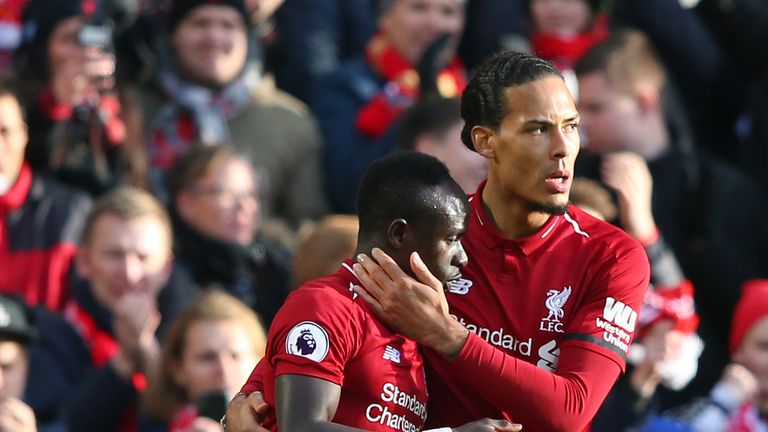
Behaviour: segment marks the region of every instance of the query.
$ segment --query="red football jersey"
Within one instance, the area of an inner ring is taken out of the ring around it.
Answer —
[[[526,431],[557,430],[548,417],[572,414],[586,426],[604,399],[589,400],[591,389],[598,389],[594,393],[607,393],[624,367],[627,353],[633,339],[638,312],[649,283],[649,266],[646,254],[640,244],[618,228],[594,218],[572,205],[564,215],[552,216],[534,235],[511,241],[496,229],[484,210],[481,185],[478,193],[470,197],[471,211],[468,231],[462,242],[469,258],[461,279],[449,283],[446,293],[452,316],[470,330],[470,337],[456,360],[448,363],[431,351],[427,351],[430,400],[429,425],[456,426],[482,417],[505,418],[522,423]],[[591,408],[567,405],[579,403],[580,398],[589,401]],[[514,360],[510,356],[538,366],[539,370]],[[567,363],[567,372],[558,368],[559,360]],[[567,380],[555,381],[555,375],[565,376]],[[591,375],[577,373],[594,368]],[[573,422],[565,430],[578,430]],[[568,352],[569,359],[559,357]]]
[[[265,399],[270,406],[275,406],[275,378],[286,373],[316,377],[342,386],[341,396],[333,422],[372,431],[420,431],[426,418],[427,391],[422,357],[415,342],[391,331],[375,317],[369,305],[350,290],[350,285],[359,284],[350,266],[351,262],[346,262],[335,274],[306,283],[290,295],[276,316],[269,331],[266,354],[263,371]],[[273,430],[277,430],[274,410],[269,413],[265,426]]]

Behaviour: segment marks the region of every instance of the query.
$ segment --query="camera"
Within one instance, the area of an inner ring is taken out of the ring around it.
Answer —
[[[83,47],[96,47],[106,52],[111,52],[113,44],[113,31],[111,26],[99,23],[86,23],[81,26],[77,36],[79,45]]]

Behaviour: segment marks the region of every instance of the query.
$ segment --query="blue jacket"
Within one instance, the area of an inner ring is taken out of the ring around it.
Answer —
[[[325,144],[324,153],[324,169],[329,198],[332,210],[338,213],[353,213],[357,187],[368,165],[375,160],[393,151],[396,147],[396,134],[397,124],[393,125],[383,137],[376,139],[364,135],[357,130],[356,121],[358,113],[376,94],[383,90],[386,83],[385,79],[370,67],[361,56],[344,64],[339,69],[320,80],[314,92],[310,106],[318,119]]]

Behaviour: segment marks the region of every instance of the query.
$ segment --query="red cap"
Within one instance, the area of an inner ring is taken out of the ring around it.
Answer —
[[[752,326],[763,317],[768,316],[768,279],[756,279],[745,282],[742,286],[742,291],[741,296],[735,308],[732,321],[729,348],[731,356],[738,349],[747,333]]]
[[[694,333],[698,327],[699,317],[695,310],[694,303],[694,288],[690,281],[684,280],[676,287],[658,287],[647,291],[643,303],[638,325],[637,339],[641,339],[650,327],[661,320],[670,320],[675,324],[674,329],[686,334]]]

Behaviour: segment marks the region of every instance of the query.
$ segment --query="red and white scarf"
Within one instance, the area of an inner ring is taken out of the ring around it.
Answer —
[[[357,118],[357,128],[362,134],[375,138],[382,137],[395,119],[419,97],[419,76],[413,65],[395,49],[382,33],[376,33],[367,44],[365,54],[367,62],[387,81],[385,89],[373,97],[359,112]],[[458,58],[454,57],[447,67],[440,71],[437,77],[437,88],[441,96],[448,98],[459,96],[467,84],[464,67]]]
[[[571,37],[565,37],[540,33],[538,32],[534,33],[531,39],[533,49],[535,54],[554,63],[561,71],[565,70],[572,69],[574,65],[592,46],[608,37],[609,33],[608,16],[604,14],[596,16],[590,29],[578,35]]]
[[[166,169],[173,165],[177,156],[195,144],[212,145],[228,143],[230,139],[228,121],[243,112],[250,104],[254,89],[259,85],[262,76],[257,62],[249,62],[238,77],[221,89],[217,90],[183,81],[173,70],[165,69],[160,74],[160,84],[166,94],[168,101],[155,118],[149,128],[148,137],[150,162],[152,167]]]

